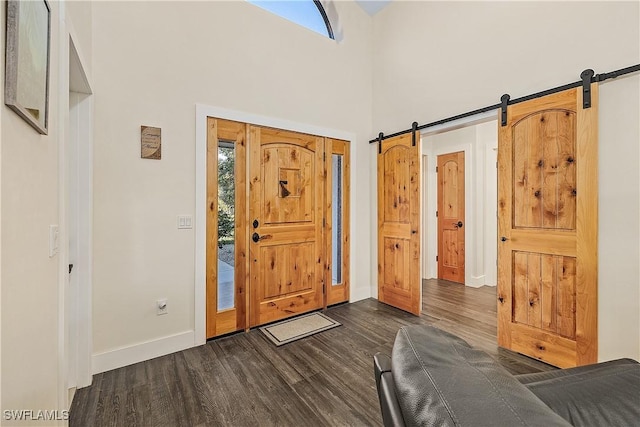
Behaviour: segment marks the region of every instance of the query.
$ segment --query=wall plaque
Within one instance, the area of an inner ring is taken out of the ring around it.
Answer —
[[[141,158],[146,159],[161,159],[161,128],[152,127],[146,126],[141,126]]]

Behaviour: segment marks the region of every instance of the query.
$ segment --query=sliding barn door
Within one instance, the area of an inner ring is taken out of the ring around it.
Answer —
[[[584,109],[582,103],[582,88],[565,91],[508,107],[508,124],[499,128],[498,179],[499,183],[498,204],[499,221],[498,254],[498,339],[499,345],[560,367],[569,367],[597,362],[597,97],[597,86],[592,84],[592,107]]]
[[[419,153],[420,139],[418,133],[414,140],[411,133],[382,141],[378,157],[378,298],[382,302],[412,313],[419,316],[421,309],[420,248],[420,234],[419,230],[420,220],[420,162]]]
[[[250,125],[249,193],[250,259],[250,326],[260,325],[323,307],[324,261],[323,219],[324,211],[324,138],[293,132]]]

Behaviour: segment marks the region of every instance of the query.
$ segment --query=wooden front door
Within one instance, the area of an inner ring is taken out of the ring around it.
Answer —
[[[438,188],[438,278],[464,284],[465,278],[465,232],[464,228],[465,218],[465,175],[464,152],[458,152],[438,156],[437,166]]]
[[[582,103],[582,89],[572,89],[508,107],[508,124],[499,128],[498,177],[499,186],[498,195],[499,230],[498,253],[498,339],[499,345],[563,368],[597,362],[597,112],[597,85],[592,85],[592,107],[584,109]]]
[[[324,138],[316,136],[250,125],[249,186],[250,308],[250,327],[274,321],[323,307],[324,259],[323,239],[324,189]]]
[[[378,156],[378,288],[378,298],[382,302],[412,313],[419,316],[421,310],[420,249],[420,182],[419,134],[413,140],[411,133],[382,141]]]
[[[208,117],[207,122],[207,217],[206,228],[206,336],[210,338],[243,329],[246,324],[247,265],[246,248],[246,150],[247,124]]]

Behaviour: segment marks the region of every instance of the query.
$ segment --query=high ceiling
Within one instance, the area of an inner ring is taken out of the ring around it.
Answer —
[[[356,3],[371,16],[375,15],[377,13],[389,4],[392,0],[356,0]]]

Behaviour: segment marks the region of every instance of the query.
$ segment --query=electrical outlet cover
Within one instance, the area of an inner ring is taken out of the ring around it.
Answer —
[[[157,302],[156,306],[157,310],[157,315],[161,315],[168,314],[168,310],[167,299],[158,299]]]

